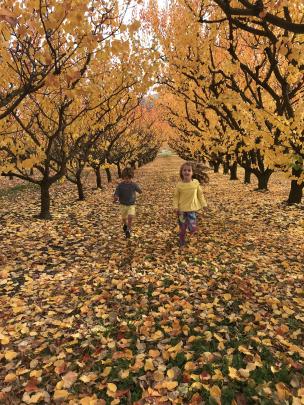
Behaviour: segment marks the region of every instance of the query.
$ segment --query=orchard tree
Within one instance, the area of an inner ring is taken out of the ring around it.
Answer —
[[[270,149],[270,155],[265,149],[265,156],[270,165],[292,173],[291,187],[288,199],[288,203],[297,203],[301,201],[304,182],[303,165],[304,143],[303,124],[301,111],[303,111],[303,90],[304,86],[303,77],[304,56],[302,51],[303,45],[300,34],[303,33],[303,6],[301,1],[288,2],[284,1],[267,2],[259,1],[254,4],[248,1],[242,1],[240,7],[236,8],[232,2],[215,1],[208,3],[210,8],[215,3],[220,7],[221,15],[216,10],[216,15],[207,14],[206,9],[201,13],[200,20],[204,25],[217,24],[217,28],[224,25],[228,34],[229,42],[227,49],[235,65],[239,65],[247,80],[255,84],[251,86],[252,97],[262,105],[258,106],[257,116],[272,134],[275,147]],[[250,60],[239,46],[239,37],[243,37],[260,55],[259,61],[255,59],[255,66],[250,65]],[[267,94],[263,98],[262,93]]]
[[[102,42],[108,35],[112,35],[114,29],[112,22],[116,20],[116,30],[118,26],[118,12],[115,2],[108,1],[102,6],[88,0],[76,0],[63,2],[56,0],[24,1],[8,0],[2,2],[0,12],[0,27],[1,35],[0,56],[1,62],[0,69],[1,73],[0,80],[0,120],[9,115],[27,96],[36,92],[55,79],[64,75],[70,75],[70,79],[81,72],[70,68],[78,58],[86,58],[90,54],[89,49],[93,50],[97,42]],[[105,24],[109,24],[112,28],[105,30]],[[86,47],[87,53],[83,52]]]
[[[259,188],[266,189],[269,176],[276,169],[287,171],[292,167],[293,176],[289,202],[299,202],[302,186],[303,133],[301,129],[301,109],[303,104],[301,95],[303,87],[301,44],[296,35],[292,35],[287,31],[282,32],[275,26],[269,26],[264,22],[262,31],[252,27],[257,20],[248,22],[250,37],[242,35],[242,24],[235,24],[235,17],[224,17],[221,9],[213,1],[201,3],[194,1],[175,1],[174,6],[169,9],[166,15],[153,15],[152,22],[156,35],[159,39],[164,56],[162,81],[175,97],[180,97],[187,105],[186,119],[204,135],[204,145],[209,137],[205,135],[210,127],[210,120],[206,118],[206,110],[211,109],[218,115],[215,126],[224,135],[223,140],[227,148],[224,163],[228,162],[231,170],[239,161],[249,173],[254,173],[259,179]],[[276,4],[276,15],[284,12],[288,19],[297,18],[296,13],[301,5],[286,7]],[[179,37],[177,33],[182,23],[185,28]],[[175,114],[180,116],[181,122],[185,117],[175,110]],[[250,8],[250,2],[241,2]],[[229,6],[233,3],[225,2]]]
[[[117,98],[121,92],[125,88],[124,77],[127,73],[121,76],[122,68],[122,59],[130,60],[130,43],[126,40],[122,40],[123,36],[119,29],[121,25],[121,13],[117,6],[116,2],[104,4],[87,2],[81,2],[75,10],[75,17],[78,23],[73,32],[74,37],[81,38],[78,46],[73,45],[73,37],[68,35],[68,29],[72,29],[71,24],[63,25],[60,41],[66,44],[60,48],[62,53],[74,47],[74,51],[69,63],[65,65],[65,69],[61,69],[59,75],[49,75],[43,87],[38,91],[29,95],[27,100],[20,103],[18,107],[8,116],[4,120],[6,125],[1,142],[1,149],[6,155],[2,167],[4,172],[39,185],[41,190],[41,211],[39,217],[45,219],[50,217],[50,187],[57,181],[66,174],[68,162],[74,157],[78,150],[84,133],[88,133],[98,122],[93,112],[99,109],[102,115],[117,103]],[[50,24],[58,20],[56,1],[53,6],[44,8],[45,15]],[[129,37],[134,28],[134,23],[129,31],[124,27]],[[35,168],[34,175],[30,171],[31,167]],[[124,54],[121,58],[117,58],[118,53]],[[114,39],[118,32],[120,40]],[[129,1],[122,6],[128,8]],[[83,32],[91,32],[86,37]],[[57,54],[52,53],[53,58],[57,58]],[[101,82],[107,77],[106,83]],[[43,26],[43,21],[39,20]]]

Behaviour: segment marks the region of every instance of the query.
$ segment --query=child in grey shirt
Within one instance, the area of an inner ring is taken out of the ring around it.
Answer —
[[[114,203],[119,201],[123,224],[123,230],[125,234],[126,238],[130,238],[133,219],[135,215],[135,209],[136,193],[142,193],[142,191],[138,185],[131,180],[134,178],[134,170],[131,168],[124,168],[122,172],[122,181],[116,188],[114,195]]]

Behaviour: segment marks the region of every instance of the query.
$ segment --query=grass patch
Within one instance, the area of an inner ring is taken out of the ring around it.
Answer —
[[[20,193],[21,192],[28,190],[33,189],[37,190],[39,187],[38,185],[32,183],[29,183],[25,184],[20,184],[13,187],[6,188],[2,189],[0,189],[0,197],[13,197]]]
[[[160,157],[168,157],[173,156],[176,154],[170,150],[164,149],[162,150],[158,153],[159,158]]]

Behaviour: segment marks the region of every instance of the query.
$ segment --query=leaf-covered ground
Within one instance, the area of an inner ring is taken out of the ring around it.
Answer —
[[[118,206],[111,203],[114,184],[101,191],[92,189],[94,179],[87,178],[87,201],[77,202],[74,187],[65,183],[52,188],[54,221],[39,221],[31,217],[38,212],[38,190],[18,185],[19,190],[1,193],[0,309],[0,403],[8,404],[55,403],[91,405],[100,404],[294,404],[304,404],[304,313],[303,264],[304,206],[288,207],[281,204],[288,191],[288,181],[276,175],[270,184],[271,193],[253,192],[254,185],[244,186],[241,181],[231,181],[221,174],[211,174],[210,184],[203,189],[210,207],[200,217],[200,230],[182,253],[177,246],[177,229],[171,206],[172,193],[178,177],[179,159],[173,156],[161,158],[137,171],[137,179],[144,191],[138,200],[137,215],[133,238],[125,241],[122,233]]]

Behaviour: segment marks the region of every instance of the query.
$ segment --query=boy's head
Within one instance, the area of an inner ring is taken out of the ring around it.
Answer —
[[[122,179],[125,180],[131,180],[134,176],[134,170],[130,167],[125,167],[122,171]]]

